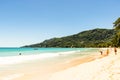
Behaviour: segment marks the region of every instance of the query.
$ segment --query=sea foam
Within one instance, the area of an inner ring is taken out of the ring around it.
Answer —
[[[14,56],[4,57],[0,57],[0,65],[12,64],[21,63],[27,61],[38,59],[43,59],[47,58],[54,57],[62,55],[69,55],[77,52],[79,51],[65,51],[67,52],[63,52],[51,53],[45,53],[33,55],[24,55]]]

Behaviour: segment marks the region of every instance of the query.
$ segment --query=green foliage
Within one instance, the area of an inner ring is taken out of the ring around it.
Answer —
[[[73,35],[60,38],[54,38],[47,40],[46,40],[41,43],[35,44],[28,46],[24,46],[27,47],[67,47],[65,48],[70,47],[76,47],[74,48],[81,47],[104,47],[111,46],[112,44],[112,40],[115,33],[116,32],[112,29],[96,29],[92,30],[84,31],[83,32]]]
[[[120,30],[120,18],[119,18],[113,23],[116,30]]]
[[[117,29],[117,31],[112,41],[113,42],[113,46],[120,47],[120,18],[119,18],[113,23],[114,25],[116,31]]]
[[[119,47],[120,45],[120,32],[116,33],[116,34],[113,39],[112,42],[113,42],[113,46]]]

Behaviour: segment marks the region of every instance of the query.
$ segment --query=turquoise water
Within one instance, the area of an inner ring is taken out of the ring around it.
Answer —
[[[54,64],[62,62],[68,61],[75,58],[79,58],[85,56],[89,56],[89,55],[98,53],[98,49],[96,48],[0,48],[0,65],[7,64],[18,64],[20,63],[25,64],[23,63],[28,64],[30,63],[31,64],[37,63],[35,64],[39,63],[42,67],[42,65],[48,65],[48,62],[50,66],[52,62],[52,65],[54,62]],[[21,53],[21,55],[18,54]]]
[[[13,64],[31,62],[29,63],[33,62],[33,63],[37,62],[41,62],[40,64],[42,65],[44,63],[48,65],[48,63],[54,63],[59,62],[57,63],[64,61],[62,62],[67,61],[74,58],[85,56],[89,56],[89,55],[98,53],[98,49],[96,48],[0,48],[0,65],[7,64]],[[21,55],[18,54],[22,53],[21,54]]]
[[[96,48],[36,48],[38,49],[34,48],[0,48],[0,80],[4,80],[3,78],[7,78],[7,76],[9,77],[13,77],[14,74],[17,75],[21,74],[26,76],[31,76],[31,75],[33,76],[32,78],[34,79],[26,79],[29,80],[35,80],[36,76],[39,76],[48,74],[49,70],[50,69],[54,69],[51,67],[55,67],[60,65],[61,66],[65,64],[74,59],[78,58],[82,58],[84,56],[89,56],[89,55],[98,53],[98,49]],[[19,53],[23,54],[20,57]],[[35,74],[40,74],[38,75],[33,75]],[[39,79],[42,80],[44,79]],[[48,73],[47,71],[48,69]],[[29,74],[30,73],[31,73],[30,75]],[[8,79],[4,79],[6,80]]]
[[[0,57],[4,57],[8,56],[6,57],[11,56],[18,56],[20,52],[22,55],[28,55],[41,54],[45,54],[52,53],[50,54],[54,53],[52,54],[65,52],[75,51],[79,52],[83,53],[81,52],[94,51],[98,49],[90,48],[0,48]]]
[[[4,71],[6,68],[6,70],[9,69],[10,66],[5,67],[4,68],[4,64],[11,65],[11,66],[14,70],[15,66],[16,68],[24,65],[24,67],[26,66],[33,67],[33,64],[35,68],[37,64],[38,65],[40,66],[38,67],[43,67],[44,65],[44,67],[49,65],[53,65],[57,63],[63,63],[71,60],[77,58],[82,58],[84,56],[89,56],[89,55],[98,53],[98,49],[96,48],[36,48],[38,49],[34,48],[0,48],[0,65],[3,65],[3,66],[0,67],[0,70]],[[20,52],[23,55],[19,55]]]

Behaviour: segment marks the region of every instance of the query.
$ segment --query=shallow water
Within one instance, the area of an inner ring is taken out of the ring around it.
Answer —
[[[38,49],[30,48],[5,48],[7,49],[3,48],[5,49],[0,49],[0,79],[1,80],[8,76],[8,78],[19,77],[22,75],[26,75],[26,76],[35,74],[39,73],[38,74],[48,73],[47,72],[46,68],[47,69],[52,66],[60,64],[69,62],[69,60],[76,58],[81,58],[79,57],[87,56],[92,54],[96,54],[98,50],[97,48],[36,48]],[[22,55],[18,55],[18,53],[22,53]],[[6,65],[1,63],[5,63],[4,61],[6,61]],[[11,78],[10,80],[12,80]]]

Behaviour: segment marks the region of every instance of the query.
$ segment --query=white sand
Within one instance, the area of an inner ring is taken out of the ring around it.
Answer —
[[[89,62],[81,64],[77,66],[70,68],[67,69],[59,72],[57,72],[51,75],[48,80],[120,80],[120,54],[117,55],[111,54],[109,56],[99,59]]]
[[[23,76],[23,74],[13,74],[2,78],[1,80],[12,80],[17,78]]]

